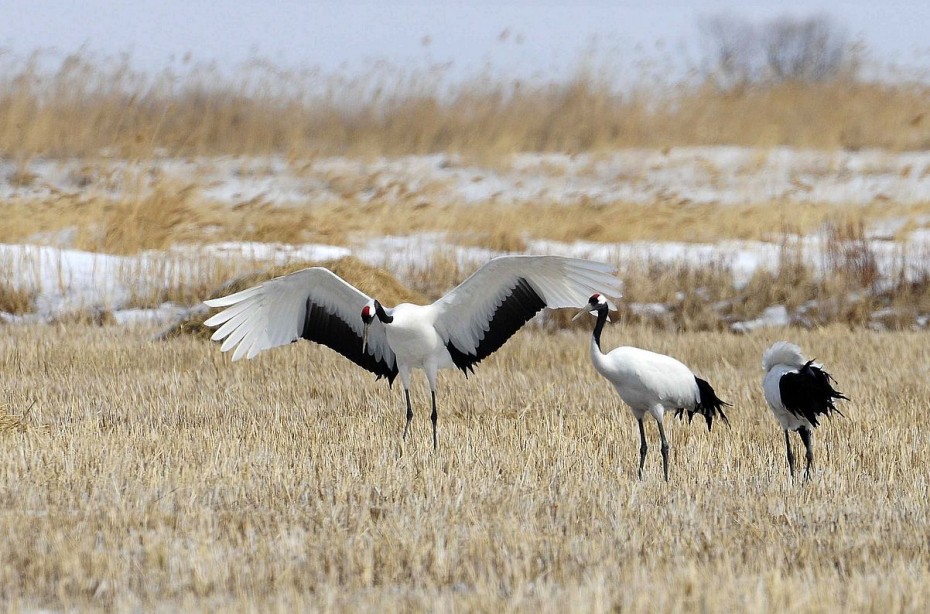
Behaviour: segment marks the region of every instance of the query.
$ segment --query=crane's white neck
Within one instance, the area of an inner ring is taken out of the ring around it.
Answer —
[[[590,351],[592,362],[599,373],[604,374],[608,371],[607,366],[606,355],[600,350],[599,339],[592,336],[590,347]]]

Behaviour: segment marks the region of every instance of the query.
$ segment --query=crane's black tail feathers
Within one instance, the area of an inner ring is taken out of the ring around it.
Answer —
[[[844,394],[834,389],[832,383],[837,382],[828,372],[817,366],[810,360],[795,373],[790,373],[783,376],[779,384],[782,401],[786,408],[797,416],[806,418],[816,428],[819,424],[818,417],[823,415],[829,417],[834,413],[845,416],[835,405],[836,400],[850,400]]]
[[[709,431],[711,430],[714,418],[719,416],[728,427],[729,425],[728,419],[722,407],[731,407],[732,405],[719,398],[711,385],[705,380],[695,377],[698,388],[700,400],[693,409],[687,410],[689,422],[690,423],[696,413],[704,416]],[[677,417],[681,418],[685,410],[679,408],[676,412]]]

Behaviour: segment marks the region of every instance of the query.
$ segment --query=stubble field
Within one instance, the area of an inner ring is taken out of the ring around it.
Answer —
[[[720,333],[670,333],[615,323],[605,332],[604,345],[632,344],[676,355],[709,380],[729,403],[731,428],[673,422],[670,483],[662,482],[655,425],[647,425],[651,447],[644,481],[635,479],[638,445],[635,422],[609,385],[597,377],[588,358],[589,332],[525,329],[467,380],[456,372],[441,375],[439,451],[430,449],[426,386],[419,380],[413,392],[416,415],[410,439],[402,443],[402,395],[326,349],[301,342],[232,366],[213,344],[190,336],[156,343],[147,329],[77,326],[7,326],[0,340],[0,400],[7,414],[0,442],[0,581],[7,606],[13,609],[277,610],[682,611],[921,611],[930,604],[930,509],[927,471],[930,448],[923,428],[930,386],[928,346],[920,333],[875,333],[833,326],[815,331],[771,330],[742,336]],[[852,401],[815,433],[815,471],[810,484],[788,479],[781,432],[765,407],[760,388],[762,349],[786,336],[826,363]]]
[[[777,82],[727,90],[708,79],[663,86],[646,77],[626,92],[584,69],[568,83],[510,84],[483,77],[444,90],[440,73],[386,71],[353,77],[285,72],[259,64],[230,79],[202,66],[184,75],[139,73],[125,60],[100,64],[77,53],[47,72],[40,56],[0,61],[0,534],[0,608],[15,611],[762,611],[923,611],[930,608],[930,444],[924,427],[930,381],[930,165],[926,83],[867,81],[845,73],[826,81]],[[589,328],[572,328],[560,317],[522,331],[466,380],[459,372],[440,375],[440,448],[431,450],[426,382],[414,385],[415,423],[404,443],[402,395],[325,348],[301,342],[232,366],[216,345],[192,334],[154,341],[171,319],[197,320],[201,301],[238,276],[319,262],[377,283],[368,291],[388,302],[386,289],[434,300],[487,260],[503,253],[557,253],[617,263],[624,286],[620,320],[605,331],[605,349],[624,343],[670,354],[686,362],[728,401],[731,427],[671,422],[671,481],[663,483],[655,424],[647,425],[651,447],[644,481],[636,480],[639,441],[634,419],[588,361]],[[761,352],[777,339],[789,339],[826,364],[852,402],[815,433],[815,470],[809,484],[788,479],[783,436],[761,397]]]

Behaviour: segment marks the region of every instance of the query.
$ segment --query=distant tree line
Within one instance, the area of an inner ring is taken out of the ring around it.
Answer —
[[[846,31],[826,15],[799,17],[784,16],[758,23],[730,15],[718,15],[701,20],[699,26],[705,55],[704,72],[724,90],[768,83],[827,81],[845,76],[855,77],[859,63],[859,48],[851,43]]]

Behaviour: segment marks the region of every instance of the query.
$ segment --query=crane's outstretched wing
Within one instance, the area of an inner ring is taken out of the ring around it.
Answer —
[[[467,374],[469,369],[501,347],[509,338],[544,307],[562,308],[583,306],[594,292],[619,297],[620,287],[615,268],[608,264],[580,259],[554,256],[504,256],[493,259],[434,304],[438,312],[435,327],[444,340],[456,366]]]
[[[205,321],[205,326],[218,327],[210,339],[223,341],[222,352],[234,350],[232,359],[252,358],[262,351],[304,338],[327,346],[364,368],[392,382],[397,373],[394,354],[387,342],[384,328],[377,317],[370,327],[366,352],[362,352],[363,331],[362,308],[372,299],[327,269],[314,267],[269,280],[251,288],[225,297],[204,301],[207,306],[227,308]]]

